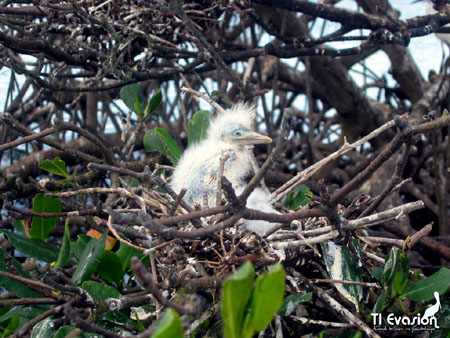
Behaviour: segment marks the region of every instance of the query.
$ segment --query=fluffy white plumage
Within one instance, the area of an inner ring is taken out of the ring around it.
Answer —
[[[232,184],[238,196],[242,192],[245,186],[244,178],[252,171],[251,158],[251,149],[248,145],[267,143],[273,141],[268,137],[251,131],[251,125],[255,115],[254,107],[241,103],[236,105],[230,110],[219,115],[211,120],[206,139],[188,148],[183,154],[173,174],[171,186],[178,194],[183,188],[187,190],[184,199],[191,205],[195,203],[203,205],[204,196],[207,195],[208,207],[216,206],[216,195],[218,175],[221,156],[226,153],[230,156],[224,163],[224,175]],[[247,207],[267,212],[276,212],[268,201],[268,194],[263,190],[258,188],[249,196]],[[275,224],[269,222],[253,221],[245,221],[244,227],[255,232],[262,233]]]
[[[247,201],[247,207],[253,209],[268,213],[278,213],[269,202],[269,194],[264,190],[260,188],[256,188],[249,197]],[[262,220],[245,220],[244,224],[240,229],[247,229],[262,235],[272,228],[278,224],[269,222]],[[243,191],[244,187],[237,190],[238,195]]]
[[[211,207],[215,205],[217,182],[217,176],[219,167],[220,159],[223,153],[228,152],[232,156],[225,162],[224,169],[224,175],[232,183],[235,188],[242,184],[242,179],[251,172],[250,150],[245,147],[246,143],[238,142],[237,137],[233,138],[233,133],[242,134],[246,132],[250,132],[250,126],[254,116],[254,112],[253,108],[242,104],[237,104],[232,110],[220,115],[211,121],[206,138],[202,141],[188,148],[183,154],[174,172],[171,183],[173,189],[177,192],[184,188],[188,190],[184,198],[189,204],[198,203],[202,206],[204,195],[208,195],[208,205]]]

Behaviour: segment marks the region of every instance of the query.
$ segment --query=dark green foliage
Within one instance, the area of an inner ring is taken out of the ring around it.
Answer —
[[[54,217],[49,218],[39,217],[32,217],[32,223],[30,233],[31,237],[43,240],[47,238],[47,237],[54,228],[58,222],[58,218]],[[34,197],[33,202],[33,211],[41,213],[57,213],[62,211],[62,204],[58,199],[45,197],[43,193],[39,193]]]
[[[181,151],[176,143],[170,134],[165,130],[161,128],[154,128],[154,129],[147,131],[144,136],[144,141],[143,139],[145,150],[148,152],[153,151],[157,151],[164,155],[168,157],[175,166],[181,156]]]

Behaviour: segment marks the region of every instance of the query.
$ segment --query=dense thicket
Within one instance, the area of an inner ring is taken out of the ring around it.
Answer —
[[[340,1],[325,0],[318,3],[292,0],[212,1],[75,1],[0,1],[0,65],[10,71],[4,111],[0,116],[0,173],[1,241],[0,284],[5,290],[0,301],[3,330],[21,336],[42,328],[44,319],[52,323],[53,333],[63,327],[115,337],[128,333],[150,335],[160,312],[137,324],[129,308],[142,306],[150,312],[170,306],[183,315],[185,329],[201,336],[219,330],[220,288],[225,277],[249,259],[261,270],[276,262],[282,262],[287,275],[286,296],[312,291],[311,299],[286,315],[280,314],[264,334],[293,336],[323,331],[332,336],[345,330],[377,336],[369,316],[372,311],[397,311],[404,314],[422,310],[429,298],[409,298],[407,305],[400,306],[397,297],[412,289],[422,273],[431,276],[450,261],[449,222],[450,159],[448,101],[450,85],[446,64],[424,79],[408,48],[410,41],[434,33],[450,22],[450,5],[444,0],[434,0],[435,14],[417,13],[417,17],[399,20],[401,9],[386,0],[355,0],[353,11],[340,7]],[[160,146],[144,142],[144,133],[159,127],[168,132],[180,150],[187,148],[188,122],[200,108],[214,110],[201,96],[207,97],[226,108],[242,100],[257,105],[256,129],[275,139],[274,145],[255,147],[256,162],[263,166],[265,184],[273,194],[277,215],[251,210],[232,199],[215,208],[196,210],[180,201],[168,185],[174,162],[173,147],[161,133]],[[240,218],[273,220],[284,227],[266,237],[234,230]],[[103,243],[83,235],[92,229],[121,239],[105,253]],[[333,275],[328,257],[342,253],[349,275]],[[370,57],[378,53],[386,55],[390,63],[389,74],[383,74]],[[350,294],[329,279],[351,279],[362,288]],[[374,272],[395,262],[384,276],[402,271],[401,284]],[[108,297],[98,296],[95,282],[108,283]],[[136,263],[130,269],[130,256],[140,256],[152,275]],[[275,149],[276,139],[289,134],[283,148]],[[309,205],[302,196],[307,185],[311,192]],[[90,249],[99,262],[86,259]],[[120,307],[109,301],[105,298],[121,299]],[[291,115],[288,125],[282,122],[286,113]],[[299,325],[300,316],[307,318],[307,324]],[[131,278],[135,274],[145,291]],[[437,49],[422,53],[441,53]]]

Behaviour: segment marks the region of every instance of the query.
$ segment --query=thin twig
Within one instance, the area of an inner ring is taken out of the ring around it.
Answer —
[[[410,237],[408,242],[407,243],[407,248],[410,249],[418,242],[424,237],[428,236],[428,234],[432,231],[433,223],[429,223],[431,224],[428,224],[421,229]]]
[[[360,172],[336,192],[332,195],[331,201],[334,205],[338,203],[353,190],[357,188],[360,184],[366,180],[378,169],[397,152],[404,143],[410,143],[413,136],[412,130],[406,120],[399,116],[395,116],[394,119],[396,125],[400,130],[386,147]]]
[[[167,215],[168,216],[170,217],[174,215],[177,209],[180,204],[180,203],[187,191],[185,188],[183,188],[178,195],[173,204]]]
[[[365,323],[353,314],[345,307],[340,304],[336,300],[321,289],[313,284],[309,284],[309,286],[314,292],[325,304],[327,304],[329,309],[334,312],[339,316],[344,318],[351,324],[357,327],[362,331],[370,338],[382,338]]]
[[[136,225],[136,224],[144,226],[153,234],[158,235],[166,239],[174,239],[176,238],[193,240],[207,237],[223,229],[231,226],[245,214],[245,210],[239,210],[232,216],[222,222],[215,224],[215,225],[188,231],[183,231],[166,227],[158,220],[154,219],[148,214],[146,212],[140,211],[136,214],[123,215],[116,212],[111,208],[107,208],[108,213],[112,215],[115,221],[120,224],[129,224]]]
[[[344,230],[354,230],[358,228],[366,227],[371,226],[385,222],[389,220],[396,219],[403,217],[409,213],[426,207],[422,201],[416,201],[399,206],[379,213],[364,217],[359,219],[347,221],[347,224],[342,225]]]
[[[11,308],[15,306],[26,305],[37,305],[52,304],[56,304],[57,302],[55,299],[51,298],[22,298],[18,299],[4,299],[0,300],[0,307],[9,307]]]
[[[351,328],[355,326],[355,325],[347,323],[342,323],[334,322],[319,320],[315,320],[304,317],[294,316],[292,316],[292,315],[288,317],[298,321],[302,324],[310,324],[319,325],[327,327],[346,328]]]
[[[15,338],[18,337],[22,337],[26,335],[27,332],[33,328],[36,324],[49,317],[62,311],[64,307],[64,305],[61,305],[54,307],[35,317],[26,322],[18,331],[9,337]],[[73,299],[68,302],[70,303],[74,303],[76,299]]]
[[[110,231],[119,242],[123,243],[139,251],[146,252],[148,248],[144,248],[137,246],[130,242],[124,239],[120,236],[112,225],[112,219],[111,215],[109,215],[107,223],[108,228]]]
[[[86,138],[90,141],[98,148],[105,158],[109,163],[113,163],[113,155],[111,151],[107,148],[102,140],[95,135],[91,133],[86,129],[81,128],[75,124],[71,122],[66,122],[62,121],[58,118],[54,118],[53,122],[57,128],[73,131]]]
[[[175,200],[178,198],[178,194],[174,192],[172,188],[163,180],[159,177],[150,175],[147,165],[143,172],[138,172],[131,170],[110,165],[95,163],[89,163],[87,167],[90,169],[92,168],[96,169],[103,170],[120,173],[126,175],[133,177],[145,182],[145,181],[158,186],[163,189]],[[193,211],[193,208],[182,199],[181,199],[179,203],[186,211],[191,212]]]
[[[87,188],[71,191],[48,193],[45,195],[48,197],[58,197],[63,198],[76,196],[80,195],[103,194],[118,194],[135,200],[139,203],[142,208],[146,204],[151,208],[159,207],[159,205],[152,201],[136,194],[143,191],[143,188],[139,187],[126,189],[127,188],[117,187],[106,188],[100,187],[96,187],[94,188]]]
[[[151,274],[149,273],[137,257],[133,257],[131,261],[131,266],[135,274],[136,279],[142,287],[153,295],[156,301],[163,305],[171,307],[181,314],[192,313],[194,311],[176,303],[170,301],[163,295]]]
[[[282,250],[290,248],[296,248],[302,246],[310,246],[316,244],[323,243],[329,241],[329,240],[337,238],[339,234],[337,230],[331,230],[333,231],[315,237],[309,238],[303,240],[299,240],[286,242],[276,242],[272,244],[272,247],[276,250]]]
[[[292,122],[292,118],[293,114],[290,108],[286,108],[284,113],[282,125],[280,133],[275,147],[266,160],[259,171],[257,172],[247,185],[244,190],[239,197],[239,200],[243,203],[245,202],[259,182],[260,182],[267,172],[276,158],[280,155],[287,141],[288,136],[290,132],[293,127]]]
[[[249,156],[250,154],[250,160],[254,173],[257,173],[260,169],[259,165],[253,151],[250,151]],[[269,194],[270,194],[270,192],[265,183],[264,177],[263,177],[260,182],[261,187]]]
[[[1,152],[8,149],[16,147],[22,144],[36,140],[51,134],[55,132],[57,128],[53,127],[50,127],[38,133],[23,137],[23,138],[0,145],[0,152]]]
[[[372,226],[392,220],[403,216],[413,211],[423,208],[425,204],[421,201],[413,202],[372,215],[360,219],[347,221],[348,220],[343,220],[342,225],[343,223],[342,229],[345,231],[352,231],[354,230]],[[271,244],[273,248],[278,250],[289,248],[295,248],[299,246],[305,246],[324,242],[328,240],[336,238],[339,233],[330,226],[327,226],[317,229],[301,231],[301,233],[306,239],[285,242],[277,241]],[[270,236],[267,240],[271,241]]]
[[[180,17],[188,29],[200,42],[202,46],[198,46],[205,48],[209,53],[217,65],[219,67],[225,71],[230,77],[233,82],[238,88],[243,93],[244,86],[241,80],[236,74],[224,61],[220,55],[197,28],[191,19],[185,13],[180,0],[171,0],[170,3],[171,7],[175,10],[176,15]]]
[[[382,264],[385,264],[386,260],[378,256],[373,253],[366,250],[362,250],[363,254],[372,259]]]
[[[185,91],[195,96],[197,96],[203,99],[207,102],[212,106],[217,109],[221,114],[226,113],[226,110],[213,100],[205,95],[205,94],[190,88],[184,87],[183,86],[180,90]]]
[[[231,154],[232,153],[222,151],[222,153],[219,159],[219,166],[217,176],[217,181],[216,202],[216,206],[220,206],[222,197],[222,179],[224,172],[224,165],[226,161],[230,158]]]
[[[358,282],[360,281],[345,280],[325,279],[310,279],[305,282],[315,284],[320,283],[326,283],[337,284],[356,285],[372,288],[382,288],[378,283]]]
[[[255,58],[253,57],[248,59],[247,66],[244,72],[242,81],[244,86],[245,85],[249,82],[248,81],[250,76],[252,72],[254,64],[255,64]]]
[[[13,279],[18,281],[29,287],[29,288],[41,293],[50,298],[52,298],[56,300],[57,301],[61,301],[65,298],[64,297],[58,294],[54,294],[57,290],[54,289],[54,288],[47,285],[38,281],[33,280],[17,275],[8,272],[2,271],[0,271],[0,276],[5,277],[9,279]]]
[[[35,139],[39,142],[46,144],[51,147],[58,149],[68,154],[73,157],[82,159],[88,162],[92,162],[97,163],[101,161],[101,160],[93,156],[87,154],[75,149],[73,149],[66,145],[58,142],[50,138],[49,137]],[[0,114],[0,120],[7,124],[12,128],[18,131],[22,134],[27,135],[35,135],[35,133],[21,123],[9,113],[4,112]]]
[[[368,236],[357,236],[357,238],[359,238],[365,242],[367,241],[373,243],[383,244],[391,246],[395,246],[399,248],[403,247],[405,241],[400,239],[382,237]]]
[[[151,278],[153,279],[154,285],[157,285],[158,283],[157,275],[157,271],[154,254],[155,253],[151,252],[149,253],[150,259],[150,264],[152,272]],[[161,314],[162,305],[157,299],[156,302],[156,317],[157,319],[160,318]]]
[[[394,189],[401,180],[403,171],[410,152],[410,144],[404,144],[402,152],[398,154],[396,161],[396,165],[394,173],[388,183],[383,190],[372,202],[361,214],[359,217],[363,217],[369,214],[376,209],[389,194],[394,191]]]
[[[340,149],[321,160],[299,173],[293,178],[287,182],[282,186],[274,191],[270,196],[271,201],[278,201],[292,191],[293,189],[307,180],[311,177],[325,165],[350,151],[355,149],[364,143],[374,138],[395,125],[395,121],[391,120],[375,130],[366,136],[355,142],[350,145],[344,138],[344,143]]]

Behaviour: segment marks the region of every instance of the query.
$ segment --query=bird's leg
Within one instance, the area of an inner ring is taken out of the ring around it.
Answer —
[[[224,166],[225,162],[234,154],[230,151],[222,151],[221,155],[219,159],[219,166],[217,176],[217,181],[216,202],[216,206],[220,206],[221,202],[222,194],[222,179],[224,172]]]

